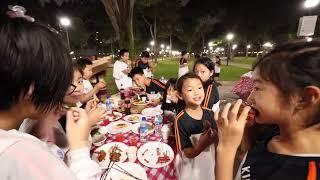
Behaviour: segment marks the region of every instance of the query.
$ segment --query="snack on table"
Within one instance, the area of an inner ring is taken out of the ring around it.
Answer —
[[[116,125],[115,128],[119,129],[127,127],[127,124],[125,123],[120,123]]]
[[[105,160],[106,154],[106,152],[102,150],[98,152],[98,157],[97,158],[100,163],[101,161]]]

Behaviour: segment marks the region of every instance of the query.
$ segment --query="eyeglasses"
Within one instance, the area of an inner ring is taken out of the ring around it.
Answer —
[[[70,86],[68,90],[67,91],[67,95],[70,95],[76,90],[77,86],[79,86],[83,84],[83,79],[81,78],[76,82],[77,84],[78,85],[73,84],[70,84]]]

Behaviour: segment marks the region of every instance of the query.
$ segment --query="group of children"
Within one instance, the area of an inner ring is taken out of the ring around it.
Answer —
[[[247,122],[247,117],[250,109],[257,111],[255,119],[257,123],[276,125],[278,130],[267,132],[268,138],[256,143],[249,149],[240,166],[236,179],[303,179],[314,180],[319,179],[320,145],[317,141],[320,136],[319,126],[320,110],[320,41],[293,42],[277,47],[258,61],[253,70],[254,89],[247,100],[250,106],[241,107],[242,101],[238,100],[233,106],[229,102],[221,112],[216,104],[220,101],[214,77],[214,63],[208,58],[203,57],[196,61],[192,73],[183,74],[178,80],[170,79],[166,85],[157,80],[146,77],[141,68],[124,67],[123,73],[130,76],[137,85],[145,88],[148,93],[160,94],[159,98],[153,101],[154,106],[162,103],[162,108],[177,113],[174,123],[177,151],[175,162],[178,179],[209,179],[228,180],[233,179],[233,168],[237,149],[240,145]],[[0,79],[4,86],[0,90],[0,164],[5,164],[0,171],[0,177],[10,179],[100,179],[101,172],[99,166],[90,158],[88,140],[91,127],[106,113],[96,105],[94,95],[98,89],[106,88],[102,81],[93,87],[88,84],[83,86],[83,81],[88,80],[91,73],[89,60],[83,59],[73,64],[67,50],[59,37],[47,27],[19,16],[1,17],[0,34]],[[29,132],[34,135],[16,131],[27,118],[36,122]],[[45,144],[39,139],[69,148],[65,158],[61,155],[62,151],[53,152],[52,147]],[[64,115],[66,122],[64,131],[56,124]],[[80,102],[84,109],[73,106]],[[60,135],[56,129],[65,133]],[[122,56],[128,56],[125,51]]]

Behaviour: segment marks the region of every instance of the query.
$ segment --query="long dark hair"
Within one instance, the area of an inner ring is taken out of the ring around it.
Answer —
[[[26,95],[30,87],[33,86],[33,92],[30,99],[38,110],[46,112],[62,104],[64,96],[72,80],[73,75],[72,70],[72,61],[65,45],[56,32],[52,32],[48,27],[35,22],[31,22],[23,18],[11,18],[1,15],[0,32],[0,81],[4,84],[0,89],[0,110],[7,110],[18,103],[21,97]]]
[[[206,87],[213,83],[214,81],[215,83],[215,78],[214,80],[215,75],[214,70],[215,64],[210,58],[206,57],[202,57],[195,61],[197,62],[194,63],[193,70],[194,73],[195,69],[195,68],[197,64],[201,64],[205,66],[211,71],[213,71],[213,75],[205,82],[203,82],[203,86]]]

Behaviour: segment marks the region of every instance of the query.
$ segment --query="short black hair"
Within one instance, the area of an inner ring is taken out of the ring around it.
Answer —
[[[58,34],[52,31],[46,26],[34,22],[30,22],[22,18],[10,18],[0,15],[0,82],[4,83],[0,90],[0,110],[8,110],[17,104],[21,100],[19,99],[27,94],[30,87],[33,87],[33,92],[30,99],[37,109],[43,112],[46,112],[62,104],[66,92],[69,87],[73,77],[72,68],[72,62],[66,46],[60,38]]]
[[[79,67],[80,69],[81,67],[82,72],[86,67],[88,65],[92,65],[93,64],[92,61],[87,58],[79,58],[76,62]]]
[[[185,51],[182,51],[181,54],[181,56],[183,56],[189,52]]]
[[[195,58],[198,59],[201,57],[200,54],[196,53],[198,54],[195,54]]]
[[[177,91],[180,93],[182,92],[182,88],[184,83],[187,79],[197,79],[201,81],[202,82],[199,76],[198,77],[195,73],[191,72],[189,73],[188,73],[182,76],[177,80],[176,87]]]
[[[132,79],[135,75],[139,74],[140,75],[144,75],[143,69],[139,67],[134,67],[129,74],[129,75]]]
[[[142,59],[143,57],[148,58],[150,58],[150,53],[147,51],[143,51],[141,54]]]
[[[119,52],[119,56],[121,57],[122,56],[126,53],[129,53],[129,50],[127,49],[121,49]]]

